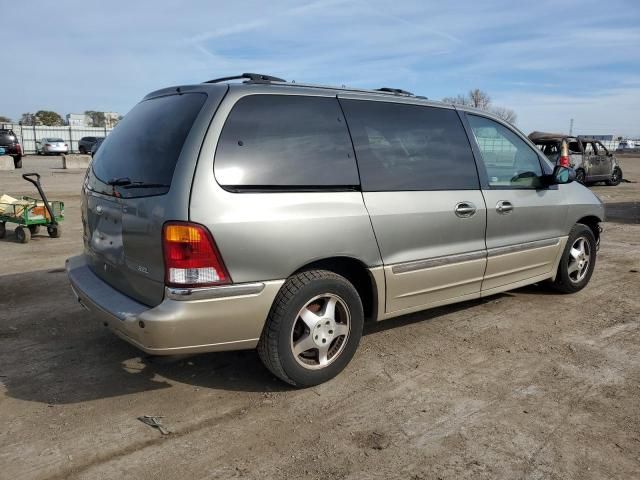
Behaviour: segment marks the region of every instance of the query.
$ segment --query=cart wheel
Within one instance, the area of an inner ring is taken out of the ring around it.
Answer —
[[[40,230],[40,226],[38,225],[29,225],[28,228],[32,236],[33,235],[38,234]]]
[[[21,226],[20,226],[15,229],[15,234],[19,243],[27,243],[30,241],[31,237],[31,233],[29,229]]]
[[[47,232],[51,238],[58,238],[60,237],[62,233],[61,226],[59,225],[48,225],[47,228]]]
[[[0,238],[4,238],[6,235],[6,227],[5,222],[0,222]]]

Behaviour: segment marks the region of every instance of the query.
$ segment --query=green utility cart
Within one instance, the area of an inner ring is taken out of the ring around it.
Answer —
[[[39,192],[41,200],[25,196],[13,203],[0,202],[0,238],[4,238],[6,234],[6,222],[18,224],[15,230],[17,240],[21,243],[29,243],[32,234],[37,234],[41,226],[45,226],[50,237],[59,238],[62,232],[59,224],[64,218],[64,203],[60,201],[48,201],[40,183],[40,175],[35,172],[21,175],[25,180],[33,184]]]

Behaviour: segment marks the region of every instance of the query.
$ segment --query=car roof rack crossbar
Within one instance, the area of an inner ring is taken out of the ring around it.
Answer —
[[[386,87],[382,87],[375,90],[377,91],[396,94],[396,95],[400,95],[415,96],[413,93],[402,89]]]
[[[251,82],[259,83],[280,82],[287,82],[283,79],[278,77],[262,74],[252,73],[242,73],[244,74],[233,76],[223,77],[209,80],[202,83],[217,83],[240,79],[246,79]]]

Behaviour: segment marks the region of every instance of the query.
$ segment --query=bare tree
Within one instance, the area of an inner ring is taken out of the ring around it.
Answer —
[[[35,114],[31,113],[27,112],[28,113],[23,113],[20,118],[19,123],[26,126],[31,126],[36,124]]]
[[[460,94],[459,94],[454,97],[446,97],[441,100],[445,103],[450,103],[460,105],[470,105],[470,101],[468,97],[464,95]]]
[[[10,118],[6,116],[0,115],[0,122],[3,123],[11,123],[11,119]]]
[[[488,111],[498,116],[504,120],[512,124],[515,124],[517,119],[517,114],[511,109],[505,107],[493,106],[491,102],[491,97],[485,92],[477,88],[469,91],[467,95],[459,94],[453,97],[445,97],[442,101],[446,103],[451,103],[459,105],[471,106],[480,109]]]
[[[484,110],[488,110],[491,102],[490,96],[485,92],[477,88],[470,90],[468,96],[471,106]]]
[[[490,110],[491,112],[504,120],[514,125],[517,120],[517,115],[514,110],[504,107],[492,107]]]

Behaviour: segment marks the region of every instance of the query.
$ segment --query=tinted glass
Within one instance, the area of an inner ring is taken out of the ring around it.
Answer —
[[[243,98],[237,102],[226,121],[217,148],[215,160],[215,177],[221,185],[229,187],[307,187],[354,186],[359,184],[358,174],[347,128],[336,98],[271,95],[251,95]]]
[[[114,191],[111,187],[105,188],[104,184],[114,179],[129,179],[132,184],[119,186],[116,193],[123,197],[145,196],[166,193],[170,185],[176,164],[186,138],[196,118],[206,99],[206,94],[189,93],[155,98],[138,103],[118,124],[111,134],[104,140],[92,163],[92,171],[95,176],[90,176],[89,188],[106,192]]]
[[[478,144],[491,186],[502,186],[526,188],[535,187],[539,184],[539,178],[542,174],[541,164],[538,155],[530,146],[513,131],[499,123],[487,118],[474,115],[468,115],[469,122]]]
[[[478,189],[479,185],[475,163],[469,143],[457,113],[453,110],[430,107],[373,101],[341,100],[353,139],[359,166],[363,191],[437,190]]]

